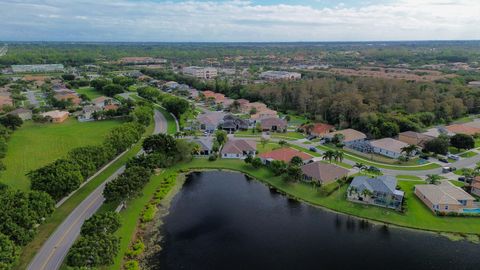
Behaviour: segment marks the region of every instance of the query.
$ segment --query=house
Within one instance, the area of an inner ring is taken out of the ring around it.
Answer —
[[[301,168],[303,175],[303,179],[309,182],[313,181],[318,183],[322,185],[331,183],[341,178],[348,176],[349,170],[346,169],[333,164],[321,162],[322,161],[316,161],[302,166]]]
[[[311,135],[313,135],[318,137],[322,137],[327,134],[334,131],[335,129],[335,127],[331,125],[323,123],[315,123],[310,129],[305,131]]]
[[[296,80],[301,79],[301,73],[296,72],[278,71],[265,71],[260,74],[260,78],[271,81],[280,80]]]
[[[259,102],[254,102],[250,103],[244,104],[246,105],[242,107],[242,113],[246,114],[250,114],[251,112],[256,113],[268,109],[266,104]]]
[[[402,203],[404,196],[404,192],[396,189],[397,183],[396,177],[390,176],[382,176],[374,178],[367,176],[356,176],[350,185],[347,190],[347,199],[354,202],[359,202],[399,210],[401,210]]]
[[[431,210],[436,213],[451,213],[449,212],[463,213],[465,209],[474,208],[474,200],[476,199],[462,189],[454,185],[448,181],[443,181],[438,185],[429,184],[415,185],[415,195]]]
[[[480,177],[478,176],[476,177],[475,177],[471,184],[471,194],[473,194],[480,197]]]
[[[267,118],[261,119],[260,125],[262,130],[263,131],[284,132],[286,132],[288,124],[286,120],[278,118],[270,117],[271,118]]]
[[[352,129],[344,129],[346,130],[341,130],[333,132],[330,133],[325,135],[325,138],[330,139],[332,139],[336,134],[340,134],[343,135],[343,142],[345,146],[350,147],[357,143],[362,142],[366,139],[366,135],[363,133],[359,131]]]
[[[436,138],[443,134],[448,136],[452,136],[456,134],[451,132],[450,132],[446,129],[443,127],[435,127],[429,129],[421,134]]]
[[[198,139],[194,139],[190,141],[194,143],[195,143],[199,146],[199,150],[198,153],[194,154],[197,156],[208,156],[212,154],[213,152],[213,142],[211,138],[200,138]]]
[[[114,110],[118,109],[119,105],[118,104],[119,102],[112,98],[104,96],[99,96],[101,97],[96,98],[91,101],[93,105],[101,108],[105,110]]]
[[[262,153],[258,155],[261,159],[263,164],[267,164],[274,160],[283,161],[288,164],[291,160],[292,158],[296,156],[302,159],[303,162],[305,163],[312,159],[312,156],[308,154],[298,150],[292,148],[286,147],[288,148],[281,148],[268,152]]]
[[[463,124],[451,124],[453,125],[446,126],[445,129],[450,132],[454,134],[462,134],[471,135],[480,134],[480,128],[478,128]]]
[[[13,106],[14,104],[13,105],[13,100],[8,92],[6,95],[0,95],[0,109],[4,107],[5,106]]]
[[[248,155],[253,156],[255,156],[256,152],[256,143],[254,140],[236,139],[231,139],[226,142],[221,151],[221,157],[224,158],[238,158],[243,159],[247,157]]]
[[[239,130],[247,130],[249,126],[249,122],[246,120],[236,116],[230,114],[225,116],[224,117],[222,121],[219,125],[220,125],[221,129],[225,130],[231,133],[236,131]]]
[[[17,109],[12,111],[7,114],[11,115],[15,115],[21,118],[24,121],[33,119],[32,118],[32,111],[28,109],[20,108]]]
[[[378,140],[370,141],[370,144],[372,147],[373,152],[378,154],[392,158],[398,158],[403,155],[402,154],[402,148],[406,147],[409,145],[408,144],[401,141],[390,138],[384,138]]]
[[[225,118],[225,113],[223,112],[207,112],[209,113],[202,114],[197,117],[197,121],[198,121],[200,125],[200,129],[205,131],[212,132],[217,129],[217,128],[223,120],[224,116]]]
[[[412,131],[407,131],[405,132],[400,132],[398,136],[398,140],[407,144],[411,145],[415,145],[423,148],[427,142],[435,138],[435,137],[420,133]]]
[[[206,67],[191,66],[187,67],[184,67],[182,70],[183,73],[187,75],[195,77],[201,79],[212,79],[216,77],[217,77],[218,73],[217,69],[212,67]]]
[[[150,57],[124,57],[119,60],[119,62],[122,64],[128,65],[147,64],[163,64],[167,63],[167,60],[165,59]]]
[[[61,89],[63,90],[59,90],[55,91],[54,98],[59,101],[70,101],[73,105],[78,106],[81,102],[82,101],[81,99],[76,92],[73,91],[68,89]]]
[[[250,117],[250,121],[255,124],[257,121],[266,118],[278,118],[278,114],[275,110],[267,109],[269,108],[258,111],[257,112],[257,113],[251,115]]]
[[[68,118],[69,114],[67,111],[63,111],[55,110],[54,111],[50,111],[42,113],[41,116],[45,117],[49,117],[52,120],[49,120],[53,123],[61,123],[65,121]]]
[[[91,121],[95,120],[95,116],[94,118],[96,112],[102,111],[102,108],[95,105],[87,105],[82,108],[82,112],[81,113],[78,117],[78,121],[83,122]]]

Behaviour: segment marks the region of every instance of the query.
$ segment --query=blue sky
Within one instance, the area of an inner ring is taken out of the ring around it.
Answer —
[[[306,1],[294,0],[226,0],[220,1],[204,0],[76,0],[0,0],[0,40],[13,41],[158,41],[188,42],[243,41],[348,41],[480,39],[480,0],[342,0],[310,0]]]

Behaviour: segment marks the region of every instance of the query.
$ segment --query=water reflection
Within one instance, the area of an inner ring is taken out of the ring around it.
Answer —
[[[229,172],[204,172],[190,175],[185,185],[172,202],[170,214],[165,218],[162,230],[164,237],[161,243],[163,250],[147,260],[152,269],[172,270],[181,269],[220,270],[293,269],[460,269],[477,269],[480,264],[480,256],[471,256],[478,253],[479,245],[463,242],[454,242],[430,234],[398,229],[376,224],[360,219],[319,209],[284,196],[255,180],[247,181],[245,175]]]

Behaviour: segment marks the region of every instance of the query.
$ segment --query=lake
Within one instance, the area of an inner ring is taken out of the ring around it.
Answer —
[[[403,269],[480,269],[480,245],[462,241],[455,242],[434,234],[376,225],[366,221],[328,211],[289,199],[257,181],[239,173],[213,171],[190,174],[181,190],[175,196],[170,207],[170,213],[163,218],[164,223],[159,229],[164,237],[160,243],[164,250],[149,259],[148,263],[154,269],[231,269]]]

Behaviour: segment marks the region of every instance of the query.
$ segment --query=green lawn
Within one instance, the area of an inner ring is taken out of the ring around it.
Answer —
[[[464,158],[469,158],[477,155],[477,153],[472,151],[467,151],[469,152],[464,152],[463,154],[459,155]]]
[[[103,140],[107,132],[112,128],[119,125],[122,121],[98,121],[81,123],[74,119],[70,119],[65,122],[60,124],[40,124],[29,121],[25,123],[22,127],[14,132],[8,143],[8,149],[4,163],[7,170],[1,173],[0,181],[13,187],[23,190],[28,190],[30,184],[28,179],[25,174],[31,170],[36,169],[66,155],[68,151],[76,147],[90,145],[100,144]]]
[[[94,99],[99,97],[103,94],[97,91],[92,87],[82,87],[74,90],[79,94],[84,94],[88,97],[93,100]]]
[[[292,132],[280,133],[276,133],[272,132],[270,134],[272,138],[276,138],[283,139],[281,138],[290,139],[301,139],[305,138],[304,134],[297,132]]]
[[[373,206],[359,204],[350,202],[345,199],[347,186],[343,187],[328,197],[324,197],[320,196],[317,190],[313,189],[311,185],[303,183],[292,183],[284,181],[281,177],[274,177],[271,172],[265,168],[254,169],[242,161],[221,159],[214,162],[210,162],[205,159],[197,159],[192,162],[181,166],[184,168],[193,168],[197,169],[216,168],[235,170],[246,173],[286,193],[290,196],[313,204],[321,206],[340,212],[355,216],[411,228],[433,231],[440,231],[460,233],[480,234],[480,218],[444,217],[435,216],[413,193],[413,187],[419,182],[409,181],[399,181],[399,185],[405,193],[407,202],[407,213],[400,213],[395,211]]]
[[[102,183],[118,169],[126,163],[128,159],[136,155],[141,148],[142,140],[133,146],[129,151],[110,166],[80,189],[62,205],[54,211],[51,217],[46,220],[43,224],[39,226],[38,231],[34,239],[23,248],[22,249],[20,255],[19,263],[15,269],[26,269],[28,264],[33,258],[35,254],[54,231],[75,208],[82,201],[96,188]],[[153,132],[154,125],[152,123],[143,134],[147,135]]]
[[[270,142],[270,143],[265,144],[265,148],[261,143],[257,144],[257,151],[260,153],[268,152],[279,148],[281,147],[278,143],[274,143]]]
[[[409,175],[398,175],[396,176],[397,180],[409,180],[422,181],[422,178],[418,177],[419,176]]]

